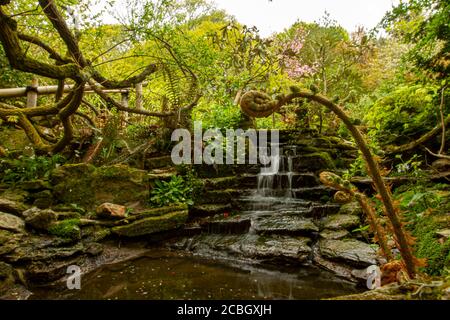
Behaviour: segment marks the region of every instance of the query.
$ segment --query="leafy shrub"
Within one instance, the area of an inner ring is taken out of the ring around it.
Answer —
[[[397,142],[398,137],[420,134],[427,131],[430,128],[436,125],[438,119],[437,114],[437,108],[439,96],[437,87],[428,85],[428,86],[417,85],[413,86],[404,85],[398,87],[385,96],[377,100],[369,110],[365,119],[371,128],[370,134],[378,138],[378,140],[387,143]],[[407,141],[398,141],[400,143],[404,143]]]
[[[217,128],[226,129],[224,128],[234,129],[239,128],[242,120],[242,115],[239,106],[235,106],[233,102],[227,102],[229,103],[220,104],[212,103],[208,105],[204,106],[199,106],[195,111],[195,119],[199,121],[201,120],[203,124],[203,128],[207,129],[212,128]]]
[[[34,180],[37,179],[47,178],[51,171],[58,166],[65,162],[65,158],[60,155],[55,155],[51,157],[41,156],[33,156],[29,157],[25,156],[21,156],[13,160],[4,160],[0,162],[0,172],[4,172],[1,178],[3,182],[11,183]]]
[[[156,186],[151,192],[150,202],[155,205],[160,207],[173,204],[186,204],[191,205],[193,204],[192,197],[192,192],[193,188],[187,183],[183,177],[179,176],[173,176],[170,181],[164,181],[156,180],[155,182]]]

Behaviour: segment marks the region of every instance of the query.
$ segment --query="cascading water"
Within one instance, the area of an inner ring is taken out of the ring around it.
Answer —
[[[268,147],[263,150],[265,154],[263,158],[269,163],[266,166],[261,168],[261,170],[257,177],[257,186],[256,195],[267,197],[277,197],[292,198],[292,182],[294,174],[293,167],[293,159],[296,155],[296,151],[295,147],[289,147],[285,148],[281,147],[276,148],[277,152],[273,152],[274,148]],[[266,154],[270,153],[270,155]]]

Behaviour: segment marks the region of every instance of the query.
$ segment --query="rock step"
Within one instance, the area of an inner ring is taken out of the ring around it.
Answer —
[[[306,218],[301,217],[293,215],[287,215],[277,214],[264,217],[263,215],[259,217],[253,221],[252,227],[255,232],[262,235],[273,234],[296,236],[300,235],[303,236],[315,236],[319,231],[319,227],[314,223],[312,219]]]
[[[355,267],[364,268],[372,265],[376,265],[379,261],[379,256],[377,255],[378,247],[375,245],[371,245],[358,240],[350,239],[345,240],[320,240],[318,244],[319,252],[321,256],[332,261],[344,262]]]
[[[319,201],[326,202],[333,198],[334,194],[336,191],[332,189],[325,186],[319,186],[315,187],[295,188],[291,190],[287,189],[268,189],[260,190],[260,198],[276,199],[280,199],[283,201],[289,201],[289,198],[294,199],[301,199],[305,201]],[[241,190],[244,198],[248,198],[255,195],[256,190]]]
[[[203,217],[213,216],[218,214],[222,214],[226,212],[230,212],[232,208],[231,204],[228,203],[224,204],[220,204],[215,203],[211,204],[195,205],[194,207],[190,208],[189,213],[190,218],[194,218]]]
[[[239,198],[237,202],[238,206],[241,211],[277,211],[281,210],[304,211],[308,211],[311,205],[311,201],[306,201],[301,199],[287,198],[275,197],[253,196],[244,196]]]
[[[290,185],[292,189],[295,188],[316,187],[321,185],[320,181],[318,180],[317,176],[312,173],[295,173],[281,172],[273,176],[273,189],[288,189]],[[239,186],[242,188],[256,189],[258,184],[258,175],[251,175],[247,174],[239,178]]]
[[[241,234],[248,233],[250,229],[252,223],[250,218],[244,217],[231,217],[224,219],[218,219],[210,221],[206,221],[201,224],[202,231],[208,234]]]
[[[173,245],[176,249],[182,249],[192,251],[198,254],[218,257],[224,255],[247,258],[262,262],[280,262],[298,264],[307,262],[309,258],[312,248],[308,245],[312,242],[309,238],[298,237],[294,238],[274,235],[272,236],[264,236],[256,234],[236,235],[208,234],[202,234],[189,239],[185,239]]]
[[[229,189],[223,190],[212,190],[204,192],[200,197],[201,198],[196,199],[195,203],[199,205],[212,204],[210,203],[221,204],[232,204],[236,202],[242,195],[242,194],[246,192],[245,190]]]
[[[208,178],[227,177],[245,174],[252,174],[257,175],[260,171],[260,166],[257,164],[251,165],[253,164],[246,164],[240,165],[236,164],[232,165],[223,164],[219,165],[213,165],[202,164],[194,166],[196,172],[199,178]]]

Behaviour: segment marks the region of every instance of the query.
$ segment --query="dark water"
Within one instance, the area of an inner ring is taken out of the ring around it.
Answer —
[[[320,299],[361,292],[353,284],[337,279],[327,272],[313,268],[304,267],[279,271],[244,265],[238,265],[195,257],[181,253],[160,252],[154,255],[103,267],[82,277],[80,290],[70,291],[64,288],[66,283],[60,283],[52,287],[36,289],[30,299],[150,299],[154,300],[163,299],[276,299]]]

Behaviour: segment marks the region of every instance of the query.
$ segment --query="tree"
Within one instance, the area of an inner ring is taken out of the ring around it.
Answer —
[[[83,100],[86,86],[93,90],[106,104],[108,108],[114,108],[120,111],[154,117],[174,117],[180,112],[192,109],[198,101],[198,95],[189,103],[176,110],[156,112],[140,109],[130,108],[117,101],[102,90],[107,89],[117,89],[130,87],[141,82],[161,70],[161,65],[156,63],[146,64],[139,72],[120,80],[112,79],[104,75],[92,61],[86,57],[80,44],[80,29],[70,27],[62,10],[53,0],[39,0],[39,6],[32,10],[46,17],[45,25],[57,35],[56,41],[62,44],[64,49],[57,44],[47,43],[40,37],[26,33],[31,27],[21,27],[18,22],[19,18],[27,14],[17,10],[18,6],[8,0],[1,0],[0,5],[0,41],[10,64],[13,69],[56,81],[61,89],[64,84],[72,84],[73,88],[67,95],[50,105],[31,108],[22,108],[5,103],[0,103],[0,117],[5,121],[13,121],[24,130],[38,153],[57,153],[62,151],[71,141],[74,135],[73,120]],[[40,120],[44,117],[51,118],[50,129],[62,126],[62,135],[57,139],[51,139],[42,129],[45,124]],[[48,55],[44,58],[40,55],[32,55],[24,46],[30,46]],[[170,51],[170,46],[165,47]]]

